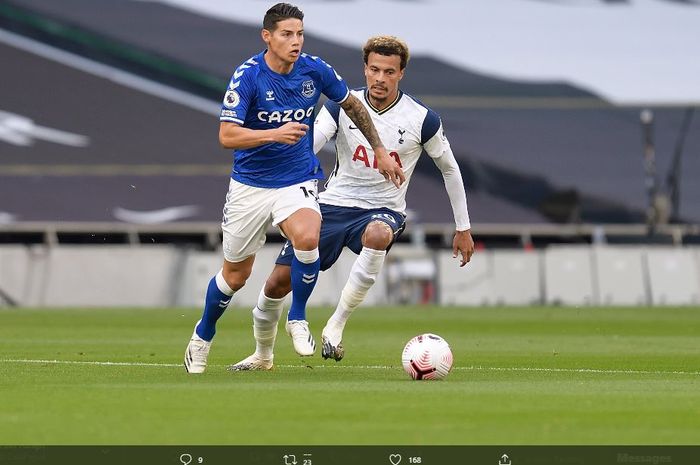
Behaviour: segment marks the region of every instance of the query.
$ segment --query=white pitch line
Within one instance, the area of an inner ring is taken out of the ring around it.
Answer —
[[[160,367],[182,367],[182,363],[178,364],[149,363],[145,362],[121,362],[99,361],[85,361],[63,360],[43,360],[21,359],[1,359],[0,363],[16,363],[39,364],[57,364],[80,365],[116,366],[137,366]]]
[[[624,374],[661,375],[700,375],[700,371],[663,371],[641,370],[611,370],[580,368],[552,368],[530,367],[495,367],[473,366],[455,366],[452,370],[467,371],[492,371],[515,372],[574,373]],[[8,359],[1,359],[0,363],[54,364],[109,366],[134,366],[157,367],[182,367],[182,364],[135,362],[89,361],[59,360]],[[400,367],[399,366],[367,365],[320,365],[308,366],[312,368],[386,370]],[[275,365],[280,368],[302,368],[308,365]],[[227,365],[209,365],[213,366],[229,366]]]
[[[578,369],[572,368],[552,368],[530,367],[491,367],[472,366],[468,367],[454,367],[453,369],[467,370],[500,371],[520,371],[543,372],[556,372],[579,373],[623,374],[642,374],[663,375],[667,374],[690,375],[700,375],[700,372],[674,371],[631,370],[614,370],[592,369],[582,368]]]

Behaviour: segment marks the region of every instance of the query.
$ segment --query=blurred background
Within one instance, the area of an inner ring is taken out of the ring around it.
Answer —
[[[361,47],[371,35],[390,34],[406,39],[413,54],[401,87],[439,113],[465,180],[477,252],[468,267],[460,269],[450,250],[455,225],[440,173],[427,156],[421,159],[408,190],[409,221],[406,233],[391,255],[366,304],[435,303],[446,305],[690,305],[700,303],[700,82],[700,0],[320,0],[295,2],[305,12],[306,52],[323,57],[354,87],[364,86]],[[259,33],[264,12],[275,2],[254,0],[0,0],[0,306],[199,306],[209,279],[220,268],[220,221],[232,156],[218,145],[218,109],[230,75],[238,64],[265,48]],[[279,234],[272,230],[249,282],[236,296],[236,304],[252,305],[282,243]],[[347,252],[336,267],[326,272],[311,301],[317,305],[335,305],[355,256]],[[327,173],[331,172],[335,155],[329,144],[319,156]]]

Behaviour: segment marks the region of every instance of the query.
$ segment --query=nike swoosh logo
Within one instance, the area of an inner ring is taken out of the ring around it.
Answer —
[[[352,125],[349,125],[349,129],[353,130],[358,129],[358,128]]]
[[[175,221],[196,215],[200,212],[200,207],[195,205],[184,205],[149,211],[139,211],[131,210],[116,206],[113,210],[113,216],[117,219],[128,223],[143,224],[155,224]]]

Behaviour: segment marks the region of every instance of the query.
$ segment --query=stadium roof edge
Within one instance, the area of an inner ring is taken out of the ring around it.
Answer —
[[[218,114],[220,106],[218,102],[200,97],[196,95],[122,70],[25,37],[0,29],[0,42],[5,44],[99,77],[106,79],[119,84],[205,113],[214,115]]]

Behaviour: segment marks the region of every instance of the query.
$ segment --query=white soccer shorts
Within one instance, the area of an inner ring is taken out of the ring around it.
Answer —
[[[223,247],[224,257],[227,261],[237,263],[256,253],[264,244],[266,240],[266,231],[270,225],[277,226],[299,209],[309,208],[321,214],[317,198],[317,180],[313,179],[302,183],[282,188],[259,188],[240,183],[231,178],[223,212],[222,228],[223,234]]]

